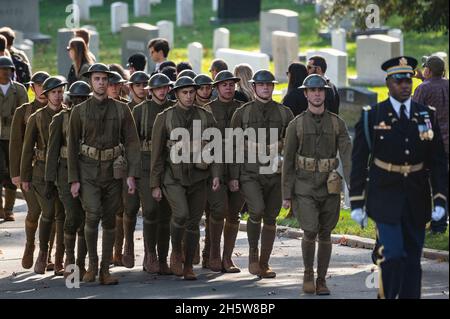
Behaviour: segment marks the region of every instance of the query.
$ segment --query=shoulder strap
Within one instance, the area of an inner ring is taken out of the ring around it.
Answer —
[[[198,111],[201,119],[202,133],[207,127],[207,122],[208,122],[207,118],[206,111],[202,110],[204,109],[198,108]]]
[[[243,130],[247,129],[247,128],[249,124],[250,113],[251,109],[251,104],[249,104],[244,107],[242,118]]]
[[[149,102],[142,104],[141,109],[141,113],[140,130],[140,134],[143,138],[144,136],[144,140],[147,140],[148,136],[147,135],[148,114]]]
[[[41,142],[44,148],[46,145],[43,134],[42,119],[42,112],[43,112],[42,110],[36,113],[36,125],[38,129],[38,134],[40,138]]]
[[[372,143],[369,130],[369,112],[371,108],[369,107],[364,107],[363,118],[364,132],[365,138],[370,152],[371,150],[372,152]]]
[[[300,155],[302,148],[303,144],[304,128],[304,116],[303,114],[299,116],[298,117],[296,127],[297,135],[299,143],[299,149],[298,151]]]
[[[62,127],[63,135],[65,139],[66,145],[68,145],[68,135],[69,125],[70,113],[66,111],[62,114],[63,118],[63,125]]]
[[[172,130],[172,125],[173,113],[173,109],[169,109],[166,111],[166,115],[165,124],[166,128],[169,139],[170,139],[170,135]]]
[[[116,107],[118,115],[119,121],[119,144],[121,144],[122,128],[122,122],[125,116],[124,114],[124,110],[122,106],[121,102],[120,102],[113,100],[112,100],[114,103]]]
[[[79,109],[79,113],[81,124],[81,130],[82,135],[81,144],[84,144],[85,142],[85,138],[86,134],[85,129],[87,110],[88,106],[90,102],[90,99],[88,99],[84,104],[80,104]]]

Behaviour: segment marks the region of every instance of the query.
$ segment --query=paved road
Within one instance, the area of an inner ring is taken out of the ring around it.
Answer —
[[[240,274],[217,274],[203,270],[197,265],[195,269],[199,280],[192,282],[186,282],[174,276],[166,277],[150,275],[142,271],[141,266],[130,269],[119,267],[112,268],[112,273],[120,277],[120,285],[107,287],[96,284],[81,284],[80,288],[68,289],[62,277],[54,277],[52,271],[45,275],[37,275],[21,267],[21,257],[25,241],[24,224],[26,205],[24,201],[18,200],[16,206],[16,223],[0,223],[0,299],[9,298],[112,298],[131,299],[150,298],[176,299],[185,298],[231,298],[235,299],[258,298],[320,298],[315,296],[304,296],[301,291],[302,269],[300,239],[277,238],[271,262],[272,267],[277,273],[276,279],[260,280],[249,274],[245,267],[247,266],[247,241],[245,233],[239,232],[237,243],[235,262],[243,268]],[[373,279],[379,275],[371,263],[370,252],[366,250],[334,245],[332,260],[327,281],[333,295],[324,298],[369,299],[377,297]],[[423,259],[423,298],[449,298],[449,263],[441,262]],[[141,265],[143,258],[142,218],[138,218],[137,230],[135,235],[137,260],[135,265]]]

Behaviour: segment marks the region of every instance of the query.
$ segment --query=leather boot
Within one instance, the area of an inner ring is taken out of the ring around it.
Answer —
[[[193,271],[193,261],[196,248],[198,244],[199,238],[199,232],[186,231],[185,242],[185,261],[183,271],[184,280],[196,280],[197,278],[194,272]]]
[[[122,255],[123,245],[124,236],[123,217],[118,215],[116,217],[116,229],[115,236],[114,251],[114,255],[112,259],[112,263],[116,266],[123,266],[122,262],[122,258],[123,254]]]
[[[22,260],[22,267],[25,269],[30,269],[33,265],[33,256],[35,248],[35,235],[38,225],[37,223],[33,223],[28,221],[25,221],[25,222],[26,244]]]
[[[102,236],[102,258],[101,267],[99,275],[99,280],[101,285],[114,285],[118,284],[118,279],[110,274],[109,270],[109,266],[110,260],[113,254],[113,248],[115,237],[115,228],[111,229],[103,229]]]
[[[51,226],[51,230],[49,242],[48,247],[48,258],[46,271],[53,271],[55,266],[51,259],[52,257],[52,252],[56,237],[56,222],[53,222]]]
[[[16,190],[5,188],[5,194],[4,215],[4,220],[5,222],[10,221],[15,221],[13,210],[16,197]]]
[[[181,251],[182,247],[181,243],[183,239],[184,229],[171,224],[171,230],[172,250],[170,258],[170,268],[174,275],[179,276],[183,276],[183,266],[182,255]]]
[[[64,237],[64,221],[56,221],[56,241],[55,260],[54,275],[57,276],[63,276],[64,274],[64,250],[65,252],[64,242],[65,238]]]
[[[210,247],[210,234],[209,225],[210,215],[207,211],[206,213],[205,224],[205,232],[204,247],[202,253],[202,268],[207,269],[209,269],[209,265]]]
[[[166,223],[158,225],[158,231],[157,247],[159,267],[159,275],[171,275],[173,274],[167,262],[167,258],[169,249],[170,235],[170,228],[169,224]]]
[[[143,269],[147,272],[152,274],[159,273],[160,269],[159,268],[159,264],[156,252],[154,249],[152,251],[148,244],[144,243],[145,254],[144,259]]]
[[[259,261],[259,252],[258,247],[249,247],[249,264],[248,269],[250,274],[256,275],[258,276],[259,275],[261,271]]]
[[[221,272],[222,270],[221,249],[220,245],[222,234],[223,227],[224,223],[223,220],[217,221],[210,217],[209,221],[210,243],[209,269],[214,272]]]
[[[111,274],[109,270],[109,261],[104,263],[102,260],[102,265],[99,274],[99,281],[101,285],[117,285],[119,282],[118,278],[112,275]]]
[[[315,240],[308,240],[305,236],[302,240],[302,253],[305,270],[304,269],[303,285],[303,289],[304,293],[310,294],[314,294],[316,291],[314,280],[314,270],[313,265],[314,267],[315,249]]]
[[[34,268],[34,272],[37,274],[45,274],[45,272],[47,265],[47,252],[45,251],[40,250]]]
[[[250,273],[254,275],[259,275],[261,271],[259,261],[259,252],[258,247],[259,239],[261,231],[261,221],[254,221],[249,217],[247,224],[247,234],[249,246],[249,263],[248,268]]]
[[[159,273],[159,264],[156,252],[156,248],[158,233],[158,226],[157,221],[153,220],[149,220],[144,217],[144,227],[143,231],[144,243],[144,253],[143,270],[149,273]]]
[[[133,268],[135,264],[134,245],[134,234],[136,219],[132,219],[124,214],[123,222],[124,228],[124,239],[125,237],[124,253],[122,257],[122,264],[127,268]]]
[[[261,271],[259,276],[262,278],[276,278],[276,273],[270,268],[269,263],[270,256],[272,252],[274,242],[276,234],[276,225],[264,225],[262,230],[261,237],[261,253],[259,262]]]
[[[81,280],[86,272],[85,263],[85,261],[87,253],[86,240],[85,242],[84,231],[82,235],[78,234],[77,243],[77,254],[76,265],[78,266],[80,273]]]
[[[75,263],[75,249],[76,235],[72,235],[68,233],[64,234],[64,240],[65,252],[66,256],[64,264],[64,278],[66,278],[72,273],[68,271],[68,266],[70,265],[74,265]]]
[[[83,282],[95,282],[96,277],[98,274],[98,256],[97,251],[98,233],[98,229],[92,225],[92,228],[86,223],[84,229],[86,245],[88,251],[89,259],[89,264],[88,269],[83,278]]]
[[[317,265],[317,271],[316,292],[317,295],[329,295],[330,291],[327,286],[325,280],[331,256],[332,245],[331,242],[325,242],[319,240],[318,248]]]
[[[87,283],[91,282],[95,282],[97,274],[98,274],[98,258],[92,258],[94,259],[89,258],[89,264],[88,269],[82,278],[83,282]]]
[[[232,224],[226,221],[224,228],[224,245],[222,263],[222,268],[223,272],[228,273],[239,273],[241,270],[237,267],[236,267],[231,258],[234,249],[237,236],[239,229],[239,224]]]

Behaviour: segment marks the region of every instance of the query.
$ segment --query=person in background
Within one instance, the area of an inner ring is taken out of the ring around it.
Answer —
[[[234,99],[238,100],[242,102],[246,103],[252,100],[254,93],[251,85],[249,82],[253,76],[253,71],[250,65],[245,63],[236,65],[234,72],[234,76],[242,80],[236,83],[237,87]]]
[[[169,79],[173,82],[177,81],[176,80],[176,68],[172,66],[165,66],[161,71],[161,73],[169,77]],[[172,100],[176,100],[176,96],[175,96],[174,92],[170,91],[168,94],[169,99]]]
[[[90,39],[90,32],[88,29],[84,28],[79,28],[81,29],[76,29],[74,32],[74,37],[79,37],[83,39],[88,49],[88,53],[92,60],[92,61],[96,62],[96,58],[94,54],[90,51],[89,47]]]
[[[162,73],[162,70],[167,67],[174,67],[176,70],[176,66],[175,62],[171,61],[166,61],[162,63],[161,63],[159,67],[159,73]]]
[[[115,63],[107,65],[109,66],[110,71],[119,73],[122,78],[127,81],[129,80],[130,76],[129,71],[125,69],[119,64]],[[121,93],[121,95],[123,98],[128,100],[129,94],[129,89],[125,84],[122,88]]]
[[[147,59],[145,55],[141,53],[137,53],[132,55],[128,58],[127,65],[127,66],[130,76],[134,73],[138,71],[145,71],[147,63]]]
[[[162,38],[157,38],[151,40],[148,45],[149,54],[153,62],[156,64],[154,72],[157,73],[161,70],[160,66],[163,62],[167,61],[167,58],[170,51],[170,47],[168,42],[166,39]]]
[[[10,57],[10,55],[7,49],[7,42],[6,38],[2,35],[0,35],[0,56],[5,56]]]
[[[308,102],[304,94],[299,88],[302,84],[306,77],[308,76],[308,72],[306,67],[303,63],[295,62],[289,66],[287,73],[288,79],[288,87],[286,96],[283,99],[282,104],[290,108],[295,117],[305,111],[308,107]]]
[[[181,72],[185,71],[186,70],[193,70],[192,65],[188,62],[181,62],[176,65],[177,77],[179,77]]]
[[[69,86],[75,82],[81,80],[87,82],[87,78],[83,78],[82,74],[85,73],[94,62],[89,54],[86,43],[83,39],[79,37],[75,37],[69,41],[67,48],[70,58],[72,61],[72,65],[69,71],[67,79]]]

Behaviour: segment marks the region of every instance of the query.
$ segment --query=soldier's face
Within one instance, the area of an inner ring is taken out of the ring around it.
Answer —
[[[218,84],[217,87],[218,93],[220,97],[225,100],[230,100],[234,98],[235,90],[235,82],[230,80],[231,81],[225,81]]]
[[[254,89],[257,96],[262,99],[267,100],[271,99],[274,89],[274,84],[272,83],[257,83],[254,85]]]
[[[108,86],[107,93],[109,97],[116,99],[118,98],[121,90],[121,86],[122,88],[123,84],[118,83],[116,84],[109,84]]]
[[[201,98],[205,99],[209,99],[211,97],[212,91],[212,86],[210,85],[202,85],[197,91],[197,95]]]
[[[9,68],[0,68],[0,84],[7,84],[10,80],[12,76],[12,70]]]
[[[42,84],[35,83],[31,85],[35,94],[36,98],[39,98],[39,100],[47,100],[47,97],[44,95],[42,95],[43,89]]]
[[[315,107],[320,107],[324,105],[325,97],[325,89],[323,88],[313,88],[309,89],[305,89],[305,95],[309,103],[310,104]]]
[[[52,90],[47,93],[48,102],[54,106],[60,107],[63,102],[64,94],[64,86],[62,86]]]
[[[177,90],[177,91],[176,95],[179,102],[182,106],[187,107],[191,107],[194,103],[195,98],[196,94],[196,91],[194,87],[188,87]]]
[[[390,78],[387,82],[389,90],[389,94],[398,101],[401,102],[408,100],[411,96],[413,83],[411,78],[397,79]]]
[[[158,100],[160,101],[164,101],[165,100],[167,95],[169,91],[169,86],[163,86],[165,87],[156,88],[152,90],[152,96]]]
[[[147,90],[145,90],[146,84],[147,83],[139,83],[135,84],[131,84],[133,95],[139,99],[143,99],[145,98],[147,94]]]
[[[102,73],[93,73],[91,77],[91,81],[92,89],[93,92],[99,95],[105,95],[107,91],[108,83],[108,77],[106,74]]]

